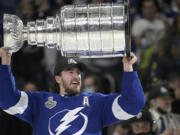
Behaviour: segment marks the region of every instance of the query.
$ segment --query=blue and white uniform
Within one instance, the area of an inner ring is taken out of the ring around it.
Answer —
[[[84,93],[74,96],[62,96],[58,94],[47,92],[26,92],[18,90],[16,87],[13,75],[12,74],[11,67],[6,65],[0,65],[0,107],[6,112],[30,123],[34,130],[34,135],[101,135],[103,127],[110,125],[117,122],[131,118],[138,114],[144,106],[145,102],[145,99],[142,87],[136,72],[123,72],[122,90],[121,94],[113,94],[105,95],[98,93]]]

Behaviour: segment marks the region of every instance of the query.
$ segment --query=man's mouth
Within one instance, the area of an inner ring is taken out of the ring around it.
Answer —
[[[75,85],[79,85],[81,83],[78,81],[72,81],[71,85],[72,84]]]

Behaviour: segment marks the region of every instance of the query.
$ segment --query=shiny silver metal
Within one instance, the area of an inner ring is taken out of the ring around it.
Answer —
[[[121,3],[107,4],[102,3],[100,4],[78,5],[69,5],[62,7],[59,13],[56,17],[47,17],[46,20],[38,20],[27,23],[27,26],[23,26],[23,22],[16,16],[7,14],[4,15],[4,22],[3,26],[4,30],[4,45],[5,49],[12,53],[18,51],[22,46],[24,41],[27,40],[29,45],[45,46],[49,48],[56,48],[61,51],[62,56],[69,57],[91,58],[112,57],[118,57],[123,55],[127,49],[125,41],[126,40],[125,33],[129,28],[125,28],[125,24],[128,22],[127,17],[128,3]]]

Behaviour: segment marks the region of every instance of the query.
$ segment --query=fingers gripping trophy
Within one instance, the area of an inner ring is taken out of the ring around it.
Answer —
[[[28,22],[26,26],[24,26],[22,21],[15,15],[5,14],[4,17],[3,27],[4,31],[4,48],[10,53],[16,52],[21,49],[24,41],[28,41],[28,45],[35,45],[38,47],[56,48],[60,51],[61,55],[67,57],[90,58],[94,58],[117,57],[122,56],[126,54],[130,56],[131,45],[129,9],[129,2],[114,3],[114,4],[107,3],[83,5],[69,5],[62,7],[56,17],[48,17],[44,20],[39,20]]]

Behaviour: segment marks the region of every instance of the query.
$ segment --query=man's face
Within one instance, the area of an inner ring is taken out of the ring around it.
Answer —
[[[130,125],[132,126],[133,133],[137,134],[142,133],[148,133],[151,129],[150,122],[134,122]]]
[[[30,82],[26,84],[25,85],[23,89],[28,91],[32,91],[33,92],[38,91],[38,89],[36,85]]]
[[[72,69],[65,70],[61,72],[60,80],[60,84],[59,82],[60,86],[61,92],[65,91],[64,92],[63,94],[75,95],[80,93],[81,83],[81,73],[78,68],[70,68]]]
[[[153,19],[155,17],[156,13],[156,8],[155,4],[151,1],[145,1],[143,4],[143,6],[142,11],[145,18],[149,19]]]
[[[128,128],[122,128],[121,125],[118,125],[115,130],[114,135],[127,135],[129,130]]]
[[[172,100],[170,96],[166,96],[164,97],[159,97],[155,99],[155,106],[154,104],[155,108],[156,108],[160,107],[161,109],[167,112],[170,112],[171,110],[171,106]]]

